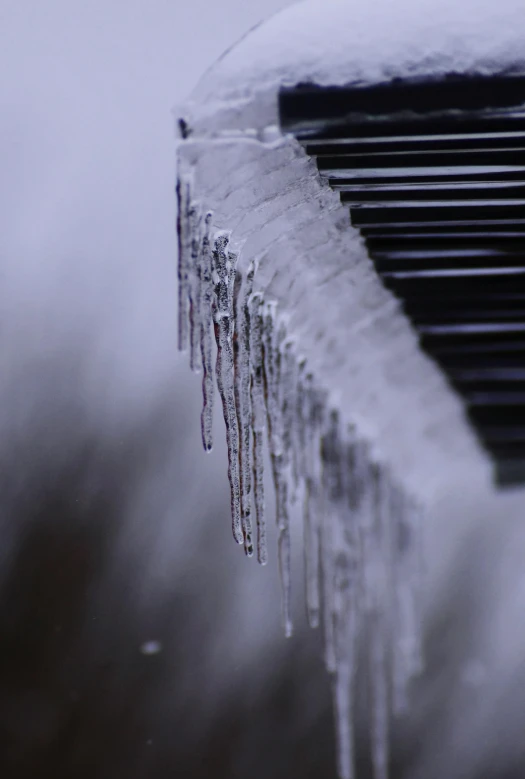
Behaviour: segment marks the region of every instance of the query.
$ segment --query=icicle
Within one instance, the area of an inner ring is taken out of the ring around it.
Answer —
[[[413,606],[410,584],[410,578],[405,570],[406,554],[410,542],[403,514],[403,495],[397,487],[393,486],[390,497],[393,528],[393,578],[395,597],[393,621],[393,660],[392,679],[393,709],[395,714],[406,712],[408,705],[408,684],[410,680],[410,661],[411,649],[415,627],[414,623]]]
[[[189,280],[191,268],[191,243],[192,239],[190,206],[191,202],[191,176],[179,174],[177,189],[178,212],[177,221],[178,245],[178,289],[179,293],[178,310],[178,347],[181,352],[187,348],[188,336],[189,310]]]
[[[267,564],[267,552],[264,501],[263,439],[263,435],[266,422],[264,395],[263,342],[263,317],[262,308],[263,302],[262,295],[255,293],[248,300],[250,327],[249,331],[251,374],[250,396],[252,416],[254,501],[257,529],[257,558],[259,563],[263,565]]]
[[[378,612],[371,616],[370,656],[371,694],[372,711],[371,716],[371,728],[372,760],[374,772],[374,779],[388,779],[389,747],[389,738],[388,733],[389,713],[385,626],[383,615]]]
[[[234,327],[233,292],[237,255],[228,251],[229,237],[225,234],[219,234],[215,240],[212,255],[212,266],[215,289],[214,323],[217,346],[216,374],[218,387],[222,402],[226,431],[228,455],[228,474],[231,490],[232,529],[234,538],[237,543],[242,544],[244,540],[241,521],[241,506],[239,464],[239,436],[234,387],[233,333]]]
[[[278,541],[280,572],[283,594],[283,621],[286,635],[290,636],[292,632],[291,607],[291,544],[289,520],[290,500],[295,500],[297,484],[294,479],[294,457],[293,437],[295,424],[295,402],[297,375],[296,371],[297,365],[292,342],[286,340],[286,331],[282,325],[278,339],[278,345],[281,355],[281,367],[279,379],[279,389],[281,437],[282,443],[281,477],[284,483],[283,498],[285,504],[282,510],[283,514],[278,524],[280,529]]]
[[[288,476],[290,500],[293,504],[296,499],[298,484],[298,460],[297,433],[298,421],[296,416],[297,410],[298,376],[298,365],[293,343],[290,339],[285,339],[282,348],[281,397],[281,411],[283,435],[283,451],[288,472]]]
[[[212,431],[213,427],[213,408],[214,396],[212,350],[212,315],[213,297],[212,260],[209,233],[212,215],[209,211],[205,218],[200,257],[198,269],[200,297],[199,311],[200,325],[200,345],[203,370],[202,386],[203,402],[201,417],[201,430],[203,444],[205,451],[211,451],[213,443]]]
[[[237,274],[235,295],[236,309],[236,333],[234,355],[235,381],[235,395],[240,443],[240,478],[241,500],[241,517],[245,552],[250,558],[253,554],[251,511],[252,466],[251,455],[251,441],[252,417],[250,393],[250,318],[248,301],[252,291],[255,268],[252,264],[247,274],[243,289],[241,273]]]
[[[407,570],[409,578],[408,582],[413,619],[413,641],[411,647],[409,669],[412,677],[422,672],[424,664],[423,657],[423,619],[422,588],[424,577],[423,511],[421,506],[413,499],[409,499],[405,508],[406,534],[409,545],[407,552]]]
[[[364,561],[369,578],[367,585],[369,597],[368,605],[371,612],[369,617],[370,633],[370,646],[371,718],[372,759],[375,779],[387,779],[388,775],[389,746],[388,741],[389,707],[387,676],[387,614],[389,610],[388,566],[388,536],[386,531],[388,494],[385,468],[373,462],[370,470],[372,495],[371,513],[368,538],[371,542],[367,553],[369,558]]]
[[[358,454],[358,481],[361,485],[362,492],[360,509],[358,513],[359,523],[359,535],[360,553],[362,562],[361,581],[361,596],[363,609],[368,613],[372,612],[378,607],[379,587],[381,559],[382,554],[381,547],[382,540],[380,536],[379,522],[382,484],[380,479],[381,473],[379,465],[370,461],[369,448],[365,442],[360,442]]]
[[[306,361],[304,357],[297,361],[296,379],[295,400],[295,407],[293,410],[293,434],[292,438],[293,456],[293,474],[294,482],[297,488],[306,486],[307,472],[306,439],[306,427],[308,423],[308,413],[306,405],[305,384]]]
[[[203,236],[203,219],[200,204],[192,200],[189,211],[189,224],[191,240],[191,262],[188,286],[189,300],[190,350],[190,369],[195,372],[200,372],[202,364],[200,348],[201,304],[202,293],[201,288],[201,275],[200,271]]]
[[[346,547],[337,557],[335,568],[334,628],[335,638],[336,670],[333,685],[333,689],[337,743],[338,772],[340,779],[354,779],[354,755],[353,712],[355,666],[356,644],[358,625],[355,566],[351,548]]]
[[[312,374],[308,373],[301,382],[302,408],[300,414],[302,421],[299,432],[301,447],[299,471],[305,483],[304,496],[304,542],[307,614],[310,627],[317,628],[320,620],[320,520],[322,512],[320,488],[321,430],[323,406],[319,394],[314,388]]]
[[[342,457],[339,427],[339,417],[336,411],[332,411],[328,423],[327,429],[322,439],[321,451],[323,471],[322,476],[323,500],[323,510],[321,528],[321,548],[323,595],[324,639],[325,663],[328,671],[332,673],[336,671],[337,666],[334,625],[335,574],[336,576],[335,559],[336,540],[335,534],[343,497]]]
[[[396,714],[404,713],[408,707],[408,685],[412,678],[421,672],[423,664],[422,651],[422,638],[420,593],[422,580],[421,564],[420,527],[418,510],[413,501],[404,496],[397,487],[392,493],[393,545],[393,576],[395,596],[393,615],[395,628],[394,643],[393,684],[393,709]]]
[[[358,591],[360,571],[357,538],[357,517],[355,500],[356,454],[355,429],[348,428],[348,438],[339,444],[340,463],[338,467],[340,482],[338,521],[337,554],[335,566],[334,623],[336,666],[334,685],[334,702],[337,738],[338,770],[341,779],[354,779],[353,710],[357,636],[359,625],[359,612]]]
[[[282,388],[282,355],[281,348],[285,335],[282,326],[275,334],[275,307],[271,304],[266,304],[263,317],[263,347],[267,413],[271,463],[276,499],[276,521],[279,532],[278,545],[282,598],[282,620],[286,637],[291,636],[293,630],[290,611],[291,597],[289,508],[288,503],[289,482],[286,470],[286,461],[283,440],[282,406],[280,396]]]

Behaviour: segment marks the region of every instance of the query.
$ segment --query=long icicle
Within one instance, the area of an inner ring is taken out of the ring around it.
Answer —
[[[235,540],[239,545],[244,542],[241,520],[240,482],[239,469],[239,437],[234,388],[234,370],[233,347],[234,325],[233,292],[237,255],[228,250],[229,236],[223,233],[216,236],[212,256],[212,267],[215,284],[215,301],[214,316],[215,334],[217,345],[216,375],[219,392],[222,400],[226,431],[228,455],[228,475],[231,491],[232,532]]]
[[[370,524],[370,537],[372,545],[368,570],[370,577],[368,584],[370,591],[370,613],[369,617],[370,637],[370,647],[371,727],[372,761],[374,772],[374,779],[388,779],[389,749],[388,735],[389,717],[389,702],[387,678],[387,629],[386,614],[388,599],[387,576],[388,565],[387,554],[388,554],[386,528],[387,491],[384,468],[373,462],[370,469],[372,497]]]
[[[257,530],[257,559],[262,566],[267,564],[267,551],[264,494],[264,477],[263,438],[266,420],[264,393],[263,342],[263,299],[261,293],[251,294],[248,303],[250,322],[250,350],[251,376],[250,393],[252,416],[253,466],[254,500]]]
[[[275,331],[275,305],[266,304],[263,317],[263,346],[268,432],[272,470],[276,499],[276,521],[278,529],[278,551],[281,586],[282,622],[286,637],[291,637],[293,629],[291,617],[291,560],[288,495],[289,489],[285,455],[283,443],[282,406],[280,395],[282,388],[282,346],[285,335],[282,325]]]
[[[333,689],[337,742],[338,773],[341,779],[354,779],[355,774],[354,755],[354,723],[355,671],[359,617],[357,593],[360,570],[357,543],[357,515],[353,504],[355,483],[355,431],[350,427],[347,438],[341,438],[339,451],[340,461],[338,468],[341,484],[337,522],[338,537],[337,542],[338,552],[335,565],[334,604],[334,625],[336,668],[333,683]],[[337,433],[342,436],[340,429]]]
[[[213,444],[213,415],[214,395],[212,345],[212,312],[214,291],[212,277],[212,257],[209,234],[213,214],[209,211],[205,217],[199,265],[197,270],[200,280],[200,340],[201,358],[203,370],[202,385],[203,403],[201,415],[201,432],[203,444],[205,451],[211,451]]]
[[[189,335],[190,349],[190,367],[193,372],[200,372],[202,364],[200,345],[201,307],[202,297],[200,268],[202,257],[203,232],[205,227],[200,204],[196,201],[191,201],[189,211],[189,215],[191,255],[191,267],[193,271],[189,276],[188,286],[189,300],[189,319],[190,331]]]
[[[339,537],[338,542],[339,553],[336,559],[334,611],[334,625],[336,660],[336,670],[333,683],[333,688],[337,743],[338,772],[341,779],[354,779],[355,773],[354,748],[354,708],[357,641],[360,620],[358,592],[361,569],[357,543],[358,521],[358,511],[360,497],[356,464],[357,443],[354,426],[349,426],[342,442],[341,457],[342,499],[338,522]]]
[[[302,420],[302,432],[299,439],[302,446],[299,468],[304,482],[304,509],[303,520],[306,590],[306,602],[308,621],[311,627],[315,628],[319,626],[321,605],[320,562],[320,519],[322,515],[321,492],[321,440],[323,409],[324,407],[320,395],[314,386],[312,374],[308,372],[301,381],[302,407],[299,412]]]
[[[241,519],[244,541],[245,554],[250,557],[253,555],[253,546],[251,512],[252,466],[251,455],[251,430],[252,420],[250,390],[250,341],[249,337],[250,325],[248,300],[251,294],[253,285],[254,269],[253,264],[247,274],[243,284],[241,272],[237,273],[235,286],[236,332],[234,354],[234,387],[240,443],[239,452],[241,500]]]
[[[334,623],[336,658],[336,669],[333,682],[333,688],[337,743],[338,772],[341,779],[354,779],[354,743],[353,710],[355,675],[355,664],[358,624],[358,617],[355,580],[351,552],[347,549],[338,556],[336,564],[334,614]]]
[[[321,550],[323,594],[324,636],[325,664],[328,671],[333,674],[337,668],[336,648],[334,626],[334,611],[336,560],[336,527],[342,496],[342,461],[340,448],[339,419],[337,412],[331,411],[322,440],[321,456],[323,469],[322,474],[323,510],[321,528]]]
[[[188,338],[189,312],[189,281],[191,270],[191,245],[192,235],[191,231],[192,223],[190,216],[190,209],[192,185],[191,175],[179,173],[177,185],[177,200],[178,204],[177,219],[178,254],[178,350],[183,351],[187,348]]]

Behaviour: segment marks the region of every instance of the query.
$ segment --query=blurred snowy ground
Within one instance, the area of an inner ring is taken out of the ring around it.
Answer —
[[[300,559],[295,570],[297,637],[285,643],[280,627],[275,554],[266,570],[245,559],[231,539],[222,420],[217,419],[216,448],[210,456],[201,452],[199,424],[200,383],[176,352],[176,293],[173,105],[183,99],[206,67],[254,23],[288,3],[272,1],[95,0],[88,2],[4,0],[0,5],[0,461],[2,545],[0,551],[0,774],[7,778],[35,776],[74,777],[329,777],[334,775],[333,738],[328,682],[321,665],[320,636],[306,630],[303,616]],[[429,617],[428,672],[414,691],[414,715],[398,727],[395,775],[478,779],[522,777],[525,723],[524,532],[518,520],[519,495],[497,502],[499,516],[467,494],[463,508],[473,521],[457,523],[453,504],[437,507],[450,531]]]

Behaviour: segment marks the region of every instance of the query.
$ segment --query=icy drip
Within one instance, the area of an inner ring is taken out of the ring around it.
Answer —
[[[391,612],[391,590],[389,586],[391,565],[390,551],[389,481],[387,471],[380,465],[373,462],[370,468],[371,484],[371,511],[362,527],[364,542],[369,544],[365,558],[365,601],[369,614],[370,649],[369,654],[370,660],[369,669],[371,710],[370,721],[373,766],[375,779],[388,779],[388,752],[389,694],[387,678],[387,664],[388,616]]]
[[[334,634],[336,663],[333,688],[338,754],[338,771],[341,779],[354,779],[354,758],[353,710],[357,641],[359,626],[359,588],[361,573],[360,557],[358,547],[358,509],[360,501],[356,454],[358,446],[355,435],[355,427],[347,428],[347,438],[340,451],[341,462],[339,466],[340,491],[339,495],[340,509],[337,526],[337,556],[335,562],[334,603]]]
[[[191,238],[190,242],[191,250],[191,268],[195,269],[197,273],[190,273],[187,285],[189,293],[190,357],[190,368],[195,372],[200,372],[202,364],[200,357],[200,334],[201,312],[201,254],[203,247],[203,231],[205,227],[204,221],[200,206],[197,202],[190,202],[188,215],[191,228]]]
[[[293,347],[293,342],[286,339],[286,329],[281,325],[278,346],[281,356],[281,362],[278,397],[280,404],[280,419],[282,435],[281,439],[282,451],[279,477],[284,483],[281,514],[278,518],[279,537],[278,542],[280,575],[282,586],[282,599],[283,621],[286,636],[290,636],[292,632],[291,603],[291,546],[289,512],[289,503],[295,501],[297,486],[296,474],[297,450],[295,446],[294,435],[297,425],[296,413],[297,409],[296,401],[297,383],[297,362]]]
[[[343,494],[342,485],[343,481],[341,449],[341,443],[338,433],[339,421],[337,412],[333,411],[330,415],[327,428],[321,442],[321,456],[323,465],[322,480],[323,499],[322,503],[321,542],[322,580],[325,664],[329,672],[335,672],[337,668],[334,625],[335,589],[335,582],[336,526]]]
[[[177,222],[178,244],[178,345],[179,350],[187,349],[190,298],[189,293],[189,278],[192,270],[191,263],[192,221],[190,217],[190,206],[192,185],[190,176],[180,175],[177,184],[178,216]]]
[[[251,439],[252,419],[250,389],[251,378],[250,373],[250,318],[248,301],[253,289],[254,266],[249,271],[244,282],[244,291],[242,275],[238,273],[236,279],[235,291],[236,313],[236,336],[234,340],[234,366],[235,374],[234,379],[235,399],[240,440],[239,456],[241,501],[241,518],[245,552],[250,558],[253,554],[253,547],[251,513],[252,463]]]
[[[334,598],[334,615],[335,669],[333,681],[333,694],[336,728],[338,764],[338,772],[341,779],[354,779],[354,754],[353,709],[356,642],[358,627],[358,613],[356,597],[356,584],[351,555],[346,550],[338,554],[335,565]]]
[[[213,367],[212,328],[213,286],[211,259],[211,251],[209,235],[212,214],[208,213],[205,218],[205,226],[197,270],[199,283],[198,288],[199,305],[198,310],[199,321],[198,323],[200,343],[201,362],[203,373],[202,383],[203,405],[201,416],[201,429],[203,445],[206,451],[211,451],[213,443],[212,431],[213,425],[213,404],[214,398]]]
[[[298,417],[300,421],[298,433],[299,450],[298,455],[298,473],[304,484],[304,507],[303,522],[306,589],[306,601],[308,620],[311,627],[316,628],[320,620],[320,519],[322,515],[321,476],[321,444],[324,416],[325,399],[315,387],[313,375],[305,372],[305,364],[302,364],[299,375],[298,398]]]
[[[358,622],[357,592],[359,575],[358,557],[356,553],[356,538],[355,517],[349,506],[348,495],[352,488],[353,468],[351,457],[353,441],[342,438],[338,413],[332,411],[322,440],[321,449],[323,468],[323,532],[322,536],[323,562],[323,606],[325,637],[325,660],[328,670],[333,673],[333,694],[336,728],[338,763],[338,772],[342,779],[353,779],[354,774],[353,745],[353,708],[356,634]]]
[[[217,383],[223,406],[223,413],[225,422],[228,454],[228,474],[231,491],[232,529],[235,541],[241,545],[244,540],[241,517],[240,471],[239,456],[239,435],[235,397],[233,344],[234,326],[234,313],[233,296],[237,255],[228,250],[229,236],[225,233],[216,237],[212,254],[212,272],[215,290],[213,317],[217,347],[216,371]]]
[[[234,538],[250,556],[253,548],[251,518],[253,504],[257,533],[257,560],[263,564],[267,561],[264,497],[263,442],[266,429],[275,494],[283,621],[286,634],[291,635],[290,506],[297,494],[302,495],[303,507],[306,605],[310,626],[324,625],[326,666],[331,673],[338,749],[338,771],[341,779],[354,779],[353,708],[358,640],[361,635],[367,642],[371,705],[370,726],[375,779],[387,779],[389,754],[388,741],[391,690],[393,712],[402,712],[407,706],[409,680],[422,669],[421,613],[422,521],[420,506],[396,484],[388,470],[372,456],[370,444],[330,406],[328,395],[318,384],[304,357],[300,360],[275,303],[256,290],[256,264],[250,263],[244,275],[237,253],[231,251],[229,234],[221,231],[211,237],[212,213],[205,213],[192,194],[192,177],[185,174],[179,178],[179,346],[190,345],[192,369],[203,369],[202,435],[205,450],[211,449],[213,394],[213,322],[217,347],[215,374],[225,418]],[[386,672],[392,667],[391,684]]]
[[[279,565],[282,593],[282,619],[286,637],[292,635],[291,604],[291,578],[289,512],[289,491],[290,481],[288,471],[288,452],[285,447],[285,438],[283,414],[283,358],[282,347],[285,337],[285,331],[282,322],[276,332],[275,303],[266,303],[263,315],[263,358],[269,446],[276,500],[276,521],[278,529],[278,549]]]
[[[267,551],[265,521],[264,494],[263,438],[266,420],[264,385],[263,350],[263,299],[261,294],[252,294],[247,300],[250,324],[249,331],[250,353],[250,394],[252,417],[253,467],[254,500],[257,530],[257,554],[258,562],[263,565],[267,563]]]

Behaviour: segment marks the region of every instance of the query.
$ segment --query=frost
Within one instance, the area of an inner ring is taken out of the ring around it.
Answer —
[[[422,572],[422,512],[412,495],[407,494],[379,458],[355,421],[344,419],[298,349],[276,304],[257,288],[257,260],[243,259],[225,230],[212,231],[214,217],[193,195],[191,174],[181,169],[178,186],[179,212],[179,346],[189,346],[192,370],[203,370],[202,436],[205,450],[211,449],[213,374],[217,381],[226,427],[233,535],[249,557],[256,551],[259,564],[268,562],[264,500],[263,440],[267,438],[275,496],[283,627],[287,637],[292,633],[291,596],[291,506],[300,503],[303,511],[306,607],[310,626],[323,628],[325,664],[332,678],[338,757],[338,772],[341,779],[355,779],[353,717],[359,641],[366,641],[370,707],[370,738],[375,779],[388,778],[390,714],[406,710],[410,679],[422,670],[421,584]],[[217,349],[215,371],[212,360],[212,322]],[[252,508],[255,519],[256,542],[252,531]]]

